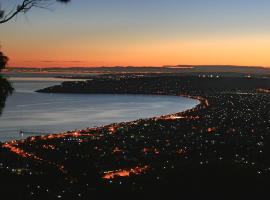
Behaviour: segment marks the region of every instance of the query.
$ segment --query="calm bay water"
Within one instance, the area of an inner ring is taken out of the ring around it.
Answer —
[[[195,106],[199,102],[195,100],[181,97],[167,96],[143,95],[115,95],[75,94],[48,94],[34,93],[35,90],[61,83],[61,79],[52,78],[28,77],[18,77],[10,79],[15,89],[15,91],[12,96],[8,98],[5,109],[0,119],[0,141],[5,141],[22,138],[19,134],[20,130],[27,132],[24,136],[37,135],[46,134],[97,126],[109,124],[114,122],[131,121],[141,118],[145,118],[183,111]]]

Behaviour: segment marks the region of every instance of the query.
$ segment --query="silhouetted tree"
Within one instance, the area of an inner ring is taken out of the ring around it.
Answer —
[[[50,4],[54,1],[60,2],[63,3],[67,3],[71,1],[69,0],[21,0],[21,3],[16,6],[16,8],[8,11],[6,10],[2,10],[0,6],[0,25],[9,21],[19,14],[28,12],[30,9],[35,7],[40,8],[48,8]],[[13,90],[13,88],[10,82],[5,78],[0,75],[0,116],[4,107],[7,97],[12,94]],[[0,51],[0,71],[5,68],[6,65],[8,61],[8,57],[6,56]],[[0,1],[0,5],[1,7],[1,3]]]
[[[3,78],[0,74],[0,116],[5,105],[6,98],[12,93],[13,89],[10,83],[7,79]],[[8,57],[6,56],[1,52],[0,53],[0,71],[5,67],[8,61]]]
[[[28,12],[31,8],[35,7],[40,8],[48,8],[48,7],[53,0],[22,0],[22,2],[21,3],[17,5],[15,9],[9,11],[3,10],[0,9],[0,24],[6,23],[12,19],[20,13],[24,13]],[[57,2],[66,3],[70,2],[70,0],[56,0]],[[1,5],[1,1],[0,3]]]
[[[0,53],[0,71],[4,68],[5,68],[6,65],[8,60],[8,57],[6,56],[1,52]]]
[[[10,82],[5,78],[0,75],[0,116],[2,113],[2,111],[5,105],[6,100],[8,96],[12,94],[13,90],[13,87],[12,87]]]

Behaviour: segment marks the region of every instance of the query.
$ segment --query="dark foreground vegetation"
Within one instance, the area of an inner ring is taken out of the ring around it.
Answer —
[[[0,74],[0,117],[2,113],[3,108],[4,110],[6,100],[9,95],[13,92],[13,88],[10,82],[5,78],[3,78]]]
[[[181,113],[177,113],[149,119],[141,119],[136,121],[109,125],[97,128],[91,128],[52,135],[32,137],[19,141],[13,141],[2,144],[0,151],[1,195],[9,194],[9,199],[116,199],[181,199],[185,197],[191,198],[196,196],[219,199],[223,196],[233,198],[254,195],[258,196],[269,193],[270,171],[270,82],[268,78],[246,78],[196,77],[162,76],[154,77],[109,75],[88,81],[78,82],[66,82],[61,85],[43,89],[38,92],[73,93],[148,94],[171,95],[181,95],[196,99],[201,103],[196,107]]]

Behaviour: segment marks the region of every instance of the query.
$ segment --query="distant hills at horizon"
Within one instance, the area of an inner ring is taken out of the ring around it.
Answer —
[[[147,67],[126,66],[104,67],[61,67],[39,68],[15,67],[10,67],[5,69],[4,71],[9,72],[61,72],[72,71],[76,73],[232,73],[255,74],[270,74],[270,68],[257,66],[245,66],[223,65],[177,65],[175,66],[169,65],[166,66],[158,67],[145,66]]]

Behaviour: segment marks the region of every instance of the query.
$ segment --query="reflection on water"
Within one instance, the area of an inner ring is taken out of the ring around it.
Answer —
[[[35,93],[36,90],[61,83],[60,79],[44,78],[40,78],[38,81],[34,79],[24,78],[19,79],[10,79],[15,90],[12,96],[8,98],[5,109],[0,121],[0,141],[5,141],[15,139],[20,139],[20,130],[28,133],[23,136],[36,135],[59,132],[109,124],[114,122],[131,121],[141,118],[145,118],[177,112],[191,108],[199,103],[195,100],[181,97],[165,96],[143,95],[122,95],[68,94],[57,94]]]
[[[5,78],[0,75],[0,114],[1,116],[4,106],[5,108],[5,103],[8,96],[12,94],[13,89],[10,82]]]

